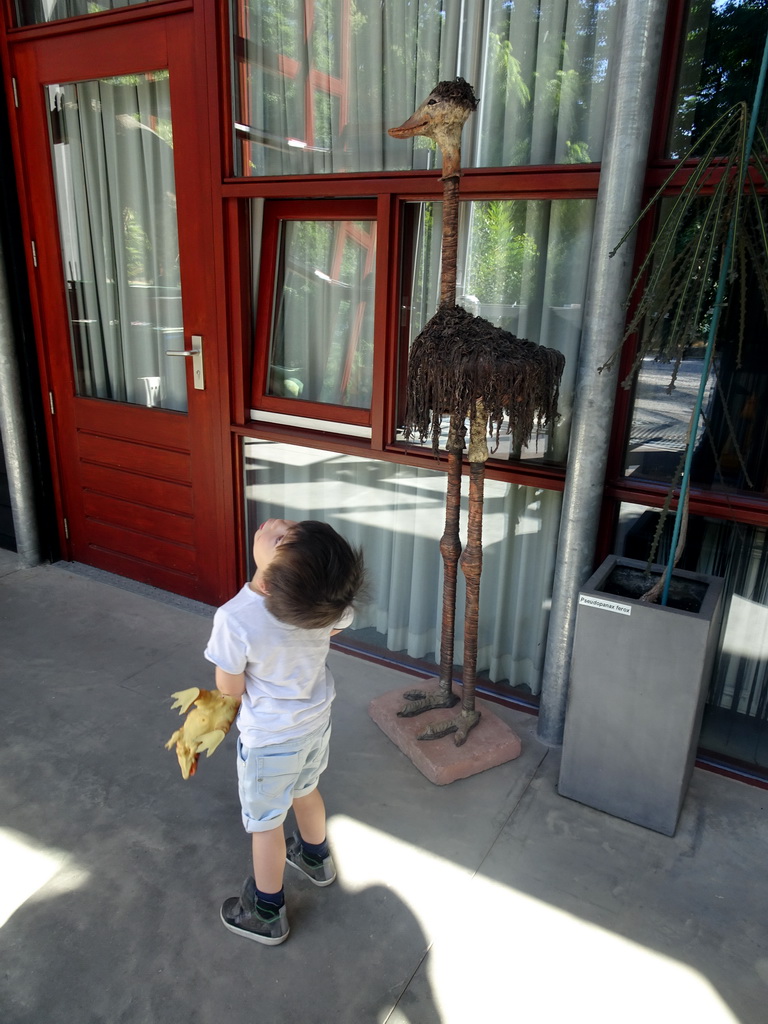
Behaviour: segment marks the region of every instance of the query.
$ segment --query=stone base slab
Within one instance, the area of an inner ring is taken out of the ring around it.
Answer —
[[[405,688],[399,688],[375,698],[369,704],[369,716],[428,780],[437,785],[444,785],[476,774],[515,759],[521,754],[521,741],[510,727],[491,711],[489,702],[477,700],[476,707],[481,713],[481,719],[469,734],[465,743],[459,747],[455,745],[453,732],[435,740],[419,740],[418,736],[431,724],[453,718],[460,709],[460,704],[451,709],[435,709],[411,718],[398,717],[397,713],[407,702],[404,698]]]

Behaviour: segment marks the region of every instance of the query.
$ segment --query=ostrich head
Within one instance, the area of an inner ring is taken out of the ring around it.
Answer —
[[[460,172],[460,154],[461,132],[468,117],[477,107],[478,101],[471,86],[461,77],[451,81],[440,82],[408,120],[398,127],[389,129],[388,134],[395,138],[404,139],[419,135],[433,139],[438,145],[442,153],[443,169],[442,179],[459,176]]]

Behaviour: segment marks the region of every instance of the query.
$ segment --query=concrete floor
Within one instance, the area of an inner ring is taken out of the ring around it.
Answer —
[[[234,776],[233,737],[186,783],[164,742],[179,723],[167,696],[177,688],[213,685],[202,651],[209,632],[211,609],[65,563],[23,569],[9,552],[0,552],[3,724],[0,748],[0,1020],[5,1024],[254,1024],[480,1024],[534,1019],[538,1022],[764,1024],[768,1018],[768,792],[696,770],[677,834],[669,839],[558,796],[558,753],[537,743],[534,717],[500,709],[524,742],[520,759],[442,788],[427,781],[367,716],[370,698],[397,686],[412,687],[412,677],[336,652],[330,656],[338,685],[331,762],[323,783],[339,876],[337,885],[319,890],[293,872],[285,877],[292,934],[284,945],[268,949],[226,932],[218,918],[221,900],[237,892],[248,869],[248,841],[241,829]]]

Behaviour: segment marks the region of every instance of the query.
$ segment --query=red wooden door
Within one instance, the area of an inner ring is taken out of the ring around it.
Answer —
[[[29,40],[16,45],[11,53],[18,94],[17,120],[38,336],[60,510],[62,547],[66,557],[203,601],[218,602],[233,589],[235,529],[232,520],[225,339],[215,310],[213,196],[204,46],[189,13]]]

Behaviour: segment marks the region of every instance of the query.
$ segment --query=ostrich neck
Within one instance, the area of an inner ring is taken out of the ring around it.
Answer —
[[[458,214],[459,178],[458,174],[444,179],[443,218],[442,251],[442,263],[440,289],[440,307],[453,307],[456,303],[457,256],[458,240]]]

